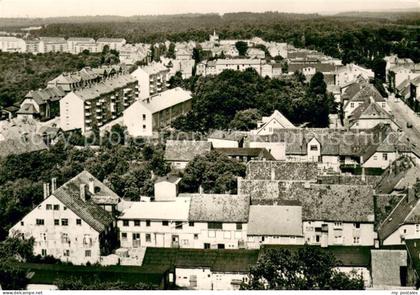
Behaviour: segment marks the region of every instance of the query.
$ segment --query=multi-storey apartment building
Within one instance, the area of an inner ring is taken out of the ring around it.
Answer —
[[[121,73],[114,76],[103,81],[81,89],[70,92],[64,98],[60,100],[60,111],[61,129],[66,130],[81,129],[82,133],[89,132],[102,126],[108,122],[121,116],[124,110],[128,108],[136,99],[138,95],[137,88],[137,84],[134,78],[130,75]]]
[[[149,97],[162,92],[167,89],[169,77],[168,76],[169,70],[163,64],[154,62],[146,66],[140,67],[131,74],[138,81],[139,89],[139,99],[145,99]]]
[[[185,114],[191,110],[191,92],[182,89],[178,87],[178,88],[171,89],[150,97],[142,101],[139,100],[133,103],[129,108],[124,111],[123,121],[129,134],[134,137],[143,136],[152,136],[154,132],[158,131],[166,127],[170,126],[171,122],[177,118]]]
[[[34,238],[34,254],[45,256],[50,255],[64,262],[70,262],[74,264],[99,263],[102,255],[108,255],[115,242],[114,219],[110,213],[97,204],[99,199],[101,203],[106,198],[111,205],[119,200],[118,196],[88,172],[84,171],[60,187],[56,189],[56,180],[52,179],[51,194],[49,188],[49,184],[44,184],[44,200],[9,230],[9,235],[26,239]]]
[[[38,51],[39,53],[58,52],[68,52],[68,46],[67,42],[64,38],[54,37],[40,37],[39,40],[39,44]]]
[[[0,36],[0,51],[5,52],[23,52],[26,50],[25,41],[22,39],[14,37],[8,36]]]
[[[105,46],[108,46],[110,50],[114,50],[118,51],[126,44],[126,40],[122,38],[100,38],[96,41],[98,48],[98,52],[101,52]]]
[[[84,51],[84,50],[88,50],[90,52],[94,52],[92,53],[98,52],[98,47],[95,40],[92,38],[75,37],[71,37],[67,39],[68,49],[68,51],[73,54],[78,54]]]

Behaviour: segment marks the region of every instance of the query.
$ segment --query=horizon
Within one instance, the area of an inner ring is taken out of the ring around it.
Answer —
[[[339,2],[332,0],[299,0],[292,2],[285,0],[247,0],[243,1],[237,0],[214,0],[209,3],[199,3],[193,0],[150,0],[145,0],[140,3],[135,0],[123,0],[124,5],[115,6],[116,3],[122,4],[114,0],[92,0],[88,1],[78,0],[68,0],[65,9],[53,0],[39,0],[35,1],[21,0],[0,0],[0,18],[37,18],[115,16],[124,17],[194,14],[217,14],[222,15],[226,13],[252,12],[257,13],[269,12],[311,14],[327,15],[348,12],[397,12],[401,11],[408,12],[412,9],[415,12],[420,12],[420,5],[418,1],[414,0],[343,0]]]

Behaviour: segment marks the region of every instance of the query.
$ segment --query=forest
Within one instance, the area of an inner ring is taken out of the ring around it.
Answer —
[[[46,83],[64,72],[70,72],[77,71],[87,66],[94,67],[99,67],[100,65],[118,62],[118,57],[115,52],[93,53],[84,52],[78,55],[74,55],[69,53],[51,53],[32,55],[34,54],[14,53],[8,53],[0,52],[0,107],[6,107],[20,103],[29,90],[35,90],[46,87]]]
[[[375,58],[380,58],[393,52],[403,57],[409,57],[418,62],[420,61],[420,13],[397,13],[389,15],[371,14],[344,14],[333,16],[323,16],[315,14],[292,14],[273,12],[264,13],[227,13],[222,15],[214,14],[196,14],[142,17],[116,18],[111,21],[110,18],[92,18],[65,23],[53,23],[36,32],[43,36],[60,36],[65,37],[74,36],[98,38],[103,37],[125,37],[129,43],[144,42],[149,43],[166,41],[186,41],[190,40],[201,41],[207,40],[209,34],[216,30],[219,34],[221,39],[249,39],[253,37],[260,37],[267,41],[287,42],[297,47],[303,47],[312,48],[341,59],[346,63],[353,62],[370,67]]]

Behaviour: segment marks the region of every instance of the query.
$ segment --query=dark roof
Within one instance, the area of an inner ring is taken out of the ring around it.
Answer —
[[[166,161],[189,161],[193,160],[196,156],[200,155],[204,155],[205,153],[210,152],[212,146],[211,142],[203,141],[186,141],[170,140],[166,140],[165,157]]]
[[[359,101],[363,102],[370,101],[371,99],[376,102],[387,102],[384,98],[376,88],[374,85],[364,82],[360,83],[356,83],[351,85],[347,88],[343,94],[343,99],[345,99],[349,100],[349,104],[351,102],[359,102]]]
[[[166,182],[177,183],[182,179],[179,176],[175,175],[168,175],[166,176],[160,177],[156,179],[155,183]]]
[[[322,248],[322,250],[333,254],[337,262],[337,266],[342,267],[351,267],[349,266],[358,267],[369,267],[371,259],[371,247],[367,246],[330,246],[326,248]],[[295,251],[306,246],[305,245],[263,245],[261,252],[266,251],[270,249],[286,249],[290,251]],[[305,247],[312,247],[316,248],[320,246],[307,246]],[[261,256],[264,253],[260,253]]]
[[[357,121],[363,119],[368,119],[370,120],[375,119],[380,121],[378,122],[383,122],[384,119],[391,120],[393,119],[391,115],[375,102],[370,102],[366,101],[357,107],[351,114],[348,118],[349,118],[349,122],[350,126],[354,125]]]
[[[6,157],[10,155],[16,155],[44,150],[48,148],[44,142],[41,136],[35,134],[27,135],[23,134],[20,138],[9,138],[3,141],[0,141],[0,157]]]
[[[191,200],[189,214],[189,221],[206,222],[232,222],[230,223],[241,222],[243,223],[248,221],[250,201],[249,200],[249,196],[245,195],[212,194],[181,194],[178,196],[191,196]]]
[[[184,249],[162,248],[153,248],[147,247],[143,262],[143,267],[163,266],[168,269],[175,267],[186,268],[202,268],[206,267],[215,272],[225,272],[232,273],[240,272],[242,273],[249,272],[250,266],[257,263],[259,252],[258,250],[224,250],[202,249]]]
[[[215,150],[224,154],[228,156],[233,157],[239,156],[242,157],[246,156],[248,157],[261,159],[270,160],[275,160],[275,159],[267,149],[263,148],[215,148]]]
[[[293,73],[297,71],[301,71],[306,68],[315,68],[317,73],[318,72],[325,73],[333,72],[336,70],[337,66],[333,64],[323,63],[290,63],[288,66],[288,71],[289,73]]]
[[[246,174],[247,179],[256,180],[285,180],[316,180],[318,173],[318,166],[316,162],[295,162],[273,161],[260,161],[254,160],[247,163],[247,170]]]
[[[67,182],[52,193],[60,201],[69,209],[92,227],[96,231],[101,232],[105,230],[114,220],[112,216],[95,202],[95,198],[102,198],[108,196],[112,197],[114,199],[119,197],[106,186],[87,171],[83,171],[75,177]],[[88,185],[91,180],[94,180],[95,191],[96,189],[100,192],[94,194],[91,198],[85,201],[80,198],[80,185],[82,184],[86,185],[86,193],[88,190]]]
[[[213,130],[208,136],[209,139],[219,139],[237,141],[241,141],[247,134],[247,132],[239,131],[231,131],[217,130]]]

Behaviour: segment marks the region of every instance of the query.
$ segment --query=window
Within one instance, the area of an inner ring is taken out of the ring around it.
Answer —
[[[68,219],[61,219],[61,225],[64,226],[68,226]]]
[[[46,249],[42,249],[41,251],[41,255],[43,256],[47,256],[47,250]]]
[[[354,103],[350,103],[350,107],[353,108],[354,108]]]
[[[140,220],[134,220],[134,226],[140,226]]]
[[[194,239],[197,240],[198,238],[198,234],[194,234]]]
[[[64,250],[63,255],[63,256],[68,257],[70,256],[70,252],[67,248],[67,250]]]
[[[194,227],[194,222],[189,222],[189,226],[192,227]]]
[[[359,244],[360,240],[360,237],[354,237],[354,242],[353,240],[354,244]]]
[[[222,223],[218,222],[208,222],[208,229],[222,229]]]
[[[57,211],[59,210],[59,205],[54,205],[54,210]]]
[[[373,159],[374,159],[376,162],[378,158],[377,155],[374,155]]]
[[[146,226],[149,227],[150,227],[151,221],[150,220],[146,220]]]
[[[316,242],[319,243],[320,241],[320,236],[318,235],[316,235]]]
[[[355,223],[352,225],[356,228],[360,228],[360,223]]]
[[[416,232],[418,233],[420,230],[420,225],[418,224],[416,224]]]
[[[168,226],[168,221],[162,221],[162,226]]]
[[[51,204],[47,204],[46,206],[46,210],[52,210],[52,205]]]
[[[146,120],[146,114],[143,114],[142,116],[143,120]]]
[[[204,243],[204,249],[210,249],[210,243]]]
[[[236,223],[236,230],[242,230],[242,223]]]
[[[36,219],[36,225],[44,225],[44,219]]]
[[[24,222],[22,220],[20,223],[21,226],[24,226]]]
[[[91,257],[91,250],[85,250],[85,257]]]
[[[61,238],[61,242],[64,243],[69,243],[69,238],[67,233],[62,233]]]
[[[387,153],[383,153],[383,160],[387,161],[388,159],[388,154]]]
[[[65,206],[64,205],[63,210],[67,210],[67,207]]]
[[[76,225],[81,225],[82,223],[81,219],[76,219]]]
[[[129,226],[129,221],[127,220],[123,220],[123,226]]]
[[[219,249],[225,249],[225,244],[218,244],[217,247]]]
[[[127,233],[123,232],[122,234],[121,232],[121,236],[122,240],[126,240],[127,238]]]
[[[151,242],[151,234],[146,234],[146,242]]]
[[[54,224],[55,226],[59,226],[59,219],[54,219]]]
[[[181,221],[176,221],[175,224],[175,229],[182,229],[183,227],[183,226]]]
[[[316,145],[311,145],[310,148],[311,151],[317,151],[318,150],[318,146]]]
[[[144,128],[142,129],[146,129],[146,125],[141,126]]]

